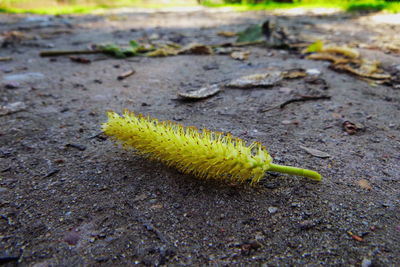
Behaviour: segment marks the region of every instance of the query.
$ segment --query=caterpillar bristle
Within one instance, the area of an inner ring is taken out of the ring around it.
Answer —
[[[258,142],[254,142],[247,146],[245,141],[230,134],[224,134],[220,132],[213,132],[207,129],[198,130],[195,126],[186,127],[170,121],[162,121],[129,111],[125,109],[122,116],[112,111],[107,111],[108,121],[102,124],[102,131],[120,144],[125,148],[134,148],[137,153],[152,159],[162,161],[166,166],[174,167],[184,173],[191,174],[203,179],[215,179],[237,183],[243,183],[249,180],[251,185],[257,184],[262,178],[267,170],[277,170],[285,173],[285,168],[290,168],[289,173],[306,176],[319,181],[321,176],[315,172],[307,170],[307,172],[299,171],[296,174],[295,169],[304,170],[296,168],[272,164],[272,159],[263,145]]]

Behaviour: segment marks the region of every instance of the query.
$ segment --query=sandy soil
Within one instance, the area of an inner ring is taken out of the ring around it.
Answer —
[[[186,44],[192,42],[215,44],[233,40],[218,36],[216,32],[242,30],[251,23],[260,23],[274,14],[263,12],[239,13],[212,10],[199,10],[190,12],[117,12],[107,15],[41,17],[26,15],[0,15],[0,32],[19,31],[25,35],[18,40],[2,46],[0,57],[11,56],[14,60],[0,63],[0,103],[3,107],[0,124],[0,262],[9,266],[38,266],[182,265],[237,265],[260,264],[267,266],[400,266],[400,185],[400,91],[394,87],[371,84],[349,75],[331,70],[327,62],[307,60],[297,53],[254,46],[241,48],[252,53],[247,61],[237,61],[226,55],[201,56],[183,55],[173,57],[116,59],[102,55],[85,55],[91,64],[80,64],[65,56],[52,59],[39,57],[39,51],[51,49],[84,49],[94,43],[114,42],[123,44],[132,39],[154,38]],[[257,187],[199,180],[121,149],[100,135],[100,124],[106,120],[105,111],[111,109],[120,112],[125,108],[162,119],[231,133],[248,141],[257,140],[265,144],[277,163],[306,167],[319,171],[325,179],[319,184],[302,178],[269,173]],[[399,68],[399,55],[381,48],[383,44],[396,45],[400,25],[375,22],[370,15],[303,15],[280,17],[284,22],[309,38],[329,40],[341,44],[357,44],[365,57],[381,60],[385,69]],[[177,101],[177,92],[193,90],[210,83],[220,83],[245,75],[273,69],[285,70],[294,68],[318,69],[327,86],[304,79],[286,80],[270,88],[226,89],[215,96],[198,102]],[[315,94],[329,95],[332,99],[292,103],[281,109],[263,110],[299,95]],[[307,153],[300,146],[317,149],[330,154],[331,158],[318,158]],[[351,136],[341,127],[345,120],[361,127]],[[116,77],[132,68],[137,72],[122,81]]]

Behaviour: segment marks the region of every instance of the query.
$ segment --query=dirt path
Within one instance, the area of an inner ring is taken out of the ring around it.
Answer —
[[[123,44],[133,39],[150,39],[172,41],[183,45],[193,42],[215,44],[232,40],[216,35],[220,31],[241,31],[251,23],[260,23],[273,15],[263,12],[237,13],[199,10],[191,12],[158,12],[115,13],[103,16],[74,16],[42,17],[22,15],[0,15],[0,33],[15,31],[23,33],[1,47],[0,57],[13,57],[12,61],[0,62],[0,103],[2,107],[0,120],[0,262],[10,265],[57,266],[161,265],[166,264],[197,265],[211,264],[226,265],[262,263],[266,266],[310,265],[355,266],[395,266],[400,264],[399,170],[400,166],[400,90],[390,86],[373,85],[352,76],[331,70],[326,62],[303,59],[298,53],[253,46],[241,49],[251,52],[248,60],[238,61],[226,55],[199,56],[181,55],[172,57],[115,59],[102,55],[83,56],[91,60],[91,64],[79,64],[65,56],[52,59],[38,57],[39,51],[50,49],[85,49],[92,43],[114,42]],[[257,187],[235,186],[199,180],[115,147],[100,135],[100,124],[106,120],[105,111],[111,109],[120,112],[125,108],[162,119],[231,133],[248,141],[258,140],[267,146],[276,162],[318,170],[324,177],[323,183],[312,183],[305,179],[283,175],[268,174]],[[342,44],[358,44],[364,56],[382,61],[385,69],[400,68],[400,56],[393,52],[400,25],[376,23],[370,16],[355,16],[334,14],[326,16],[313,15],[283,16],[282,20],[310,38],[318,38]],[[226,89],[215,96],[198,102],[184,102],[177,100],[177,92],[193,90],[210,83],[222,83],[240,76],[274,70],[286,70],[295,68],[318,69],[326,85],[303,78],[284,81],[268,89]],[[328,94],[332,99],[292,103],[282,108],[260,112],[297,95]],[[300,146],[318,149],[329,154],[330,158],[318,158],[307,153]],[[343,121],[349,121],[360,127],[353,136],[343,130]],[[117,76],[133,68],[137,73],[119,81]]]

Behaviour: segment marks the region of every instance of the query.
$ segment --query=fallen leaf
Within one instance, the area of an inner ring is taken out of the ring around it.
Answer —
[[[317,40],[317,41],[307,47],[303,53],[306,52],[306,53],[309,52],[320,52],[323,48],[324,44],[323,41],[319,40]]]
[[[362,180],[357,181],[357,185],[361,187],[362,189],[371,190],[372,190],[372,187],[368,181],[369,180],[364,179],[360,179]]]
[[[317,53],[306,56],[306,59],[319,60],[325,60],[330,61],[334,64],[336,64],[349,63],[349,59],[344,58],[334,55],[327,53]]]
[[[213,84],[213,85],[203,87],[197,90],[186,93],[181,92],[177,94],[179,95],[179,96],[185,99],[199,100],[202,99],[207,98],[216,94],[220,92],[221,91],[221,87],[217,84]]]
[[[155,50],[148,53],[146,55],[150,57],[158,57],[173,56],[177,55],[179,51],[180,50],[175,47],[173,47],[171,46],[165,45],[165,46],[155,49]]]
[[[240,88],[244,89],[245,88],[264,87],[268,87],[272,86],[276,84],[282,80],[282,76],[280,71],[270,71],[270,72],[245,76],[233,80],[229,82],[226,86],[236,88]]]
[[[250,54],[250,51],[239,51],[235,52],[232,52],[230,56],[234,59],[239,60],[247,60]]]
[[[188,45],[179,50],[178,54],[188,54],[205,55],[211,55],[213,54],[213,50],[210,46],[202,44],[196,43],[192,43]]]
[[[217,35],[224,37],[228,37],[226,38],[237,36],[237,33],[236,32],[226,31],[220,31],[222,32],[218,32]]]
[[[285,79],[291,79],[302,78],[307,76],[307,74],[306,70],[299,68],[297,69],[293,69],[282,72],[282,77]]]
[[[127,71],[121,74],[117,77],[118,80],[122,80],[134,74],[135,72],[135,70],[130,70],[128,71]]]
[[[325,152],[315,149],[302,146],[299,147],[301,148],[313,156],[321,158],[327,158],[331,157],[331,155]]]
[[[26,40],[30,40],[34,39],[34,36],[28,34],[20,31],[8,31],[0,34],[0,47],[4,47],[18,43]]]
[[[357,50],[344,46],[326,46],[328,47],[324,47],[319,51],[324,52],[330,54],[337,54],[342,55],[349,58],[354,59],[359,58],[360,56],[359,52]]]
[[[380,80],[379,82],[388,83],[392,77],[392,75],[385,73],[379,68],[380,62],[376,61],[372,61],[362,58],[357,50],[344,46],[328,46],[320,49],[315,53],[307,56],[306,59],[321,60],[326,60],[332,62],[331,68],[338,71],[344,71],[354,75],[358,76],[362,79],[365,78],[369,79]]]
[[[345,71],[358,76],[368,78],[380,80],[390,79],[391,77],[391,75],[382,73],[373,73],[369,72],[372,71],[367,69],[369,68],[362,65],[357,69],[349,65],[339,64],[331,66],[333,69],[338,70]]]
[[[237,33],[238,36],[237,41],[238,43],[247,42],[253,42],[258,41],[265,40],[265,38],[262,30],[262,26],[258,24],[256,24],[248,27],[243,31]]]

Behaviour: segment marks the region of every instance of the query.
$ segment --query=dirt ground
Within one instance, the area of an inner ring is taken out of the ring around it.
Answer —
[[[191,11],[131,12],[120,10],[104,15],[64,16],[0,15],[0,33],[15,31],[22,33],[19,39],[2,45],[0,57],[12,57],[11,61],[0,62],[0,103],[2,107],[0,121],[0,263],[9,266],[74,266],[189,265],[336,266],[400,266],[400,260],[400,131],[400,90],[394,86],[374,85],[353,76],[330,69],[328,62],[304,59],[299,53],[256,46],[240,48],[251,52],[248,60],[236,60],[227,55],[183,55],[157,58],[139,57],[120,59],[98,54],[82,56],[91,60],[91,64],[80,64],[67,57],[45,58],[38,56],[41,50],[86,49],[90,44],[111,42],[123,44],[131,40],[149,39],[168,40],[184,45],[192,42],[215,44],[232,41],[216,34],[220,31],[237,31],[277,15],[270,12],[235,13],[222,10],[199,9]],[[305,178],[269,173],[256,188],[248,185],[234,186],[218,182],[200,180],[123,150],[101,135],[100,124],[106,121],[105,110],[121,112],[124,108],[165,120],[231,133],[248,141],[258,140],[267,146],[275,162],[318,170],[323,176],[323,181],[315,184]],[[400,69],[400,55],[383,49],[383,44],[393,47],[398,44],[400,25],[380,22],[371,15],[325,14],[311,14],[281,15],[281,20],[307,36],[341,44],[357,44],[364,57],[381,60],[384,69]],[[286,80],[270,88],[226,89],[214,96],[197,102],[180,101],[176,93],[197,89],[207,84],[222,83],[241,76],[271,70],[286,70],[294,68],[317,69],[327,84],[310,82],[305,78]],[[330,95],[331,99],[291,103],[283,108],[267,109],[297,95],[315,94]],[[317,149],[329,154],[330,158],[319,158],[308,153],[299,146]],[[343,128],[344,120],[357,124],[356,134],[350,135]],[[119,81],[117,76],[133,68],[137,73]]]

